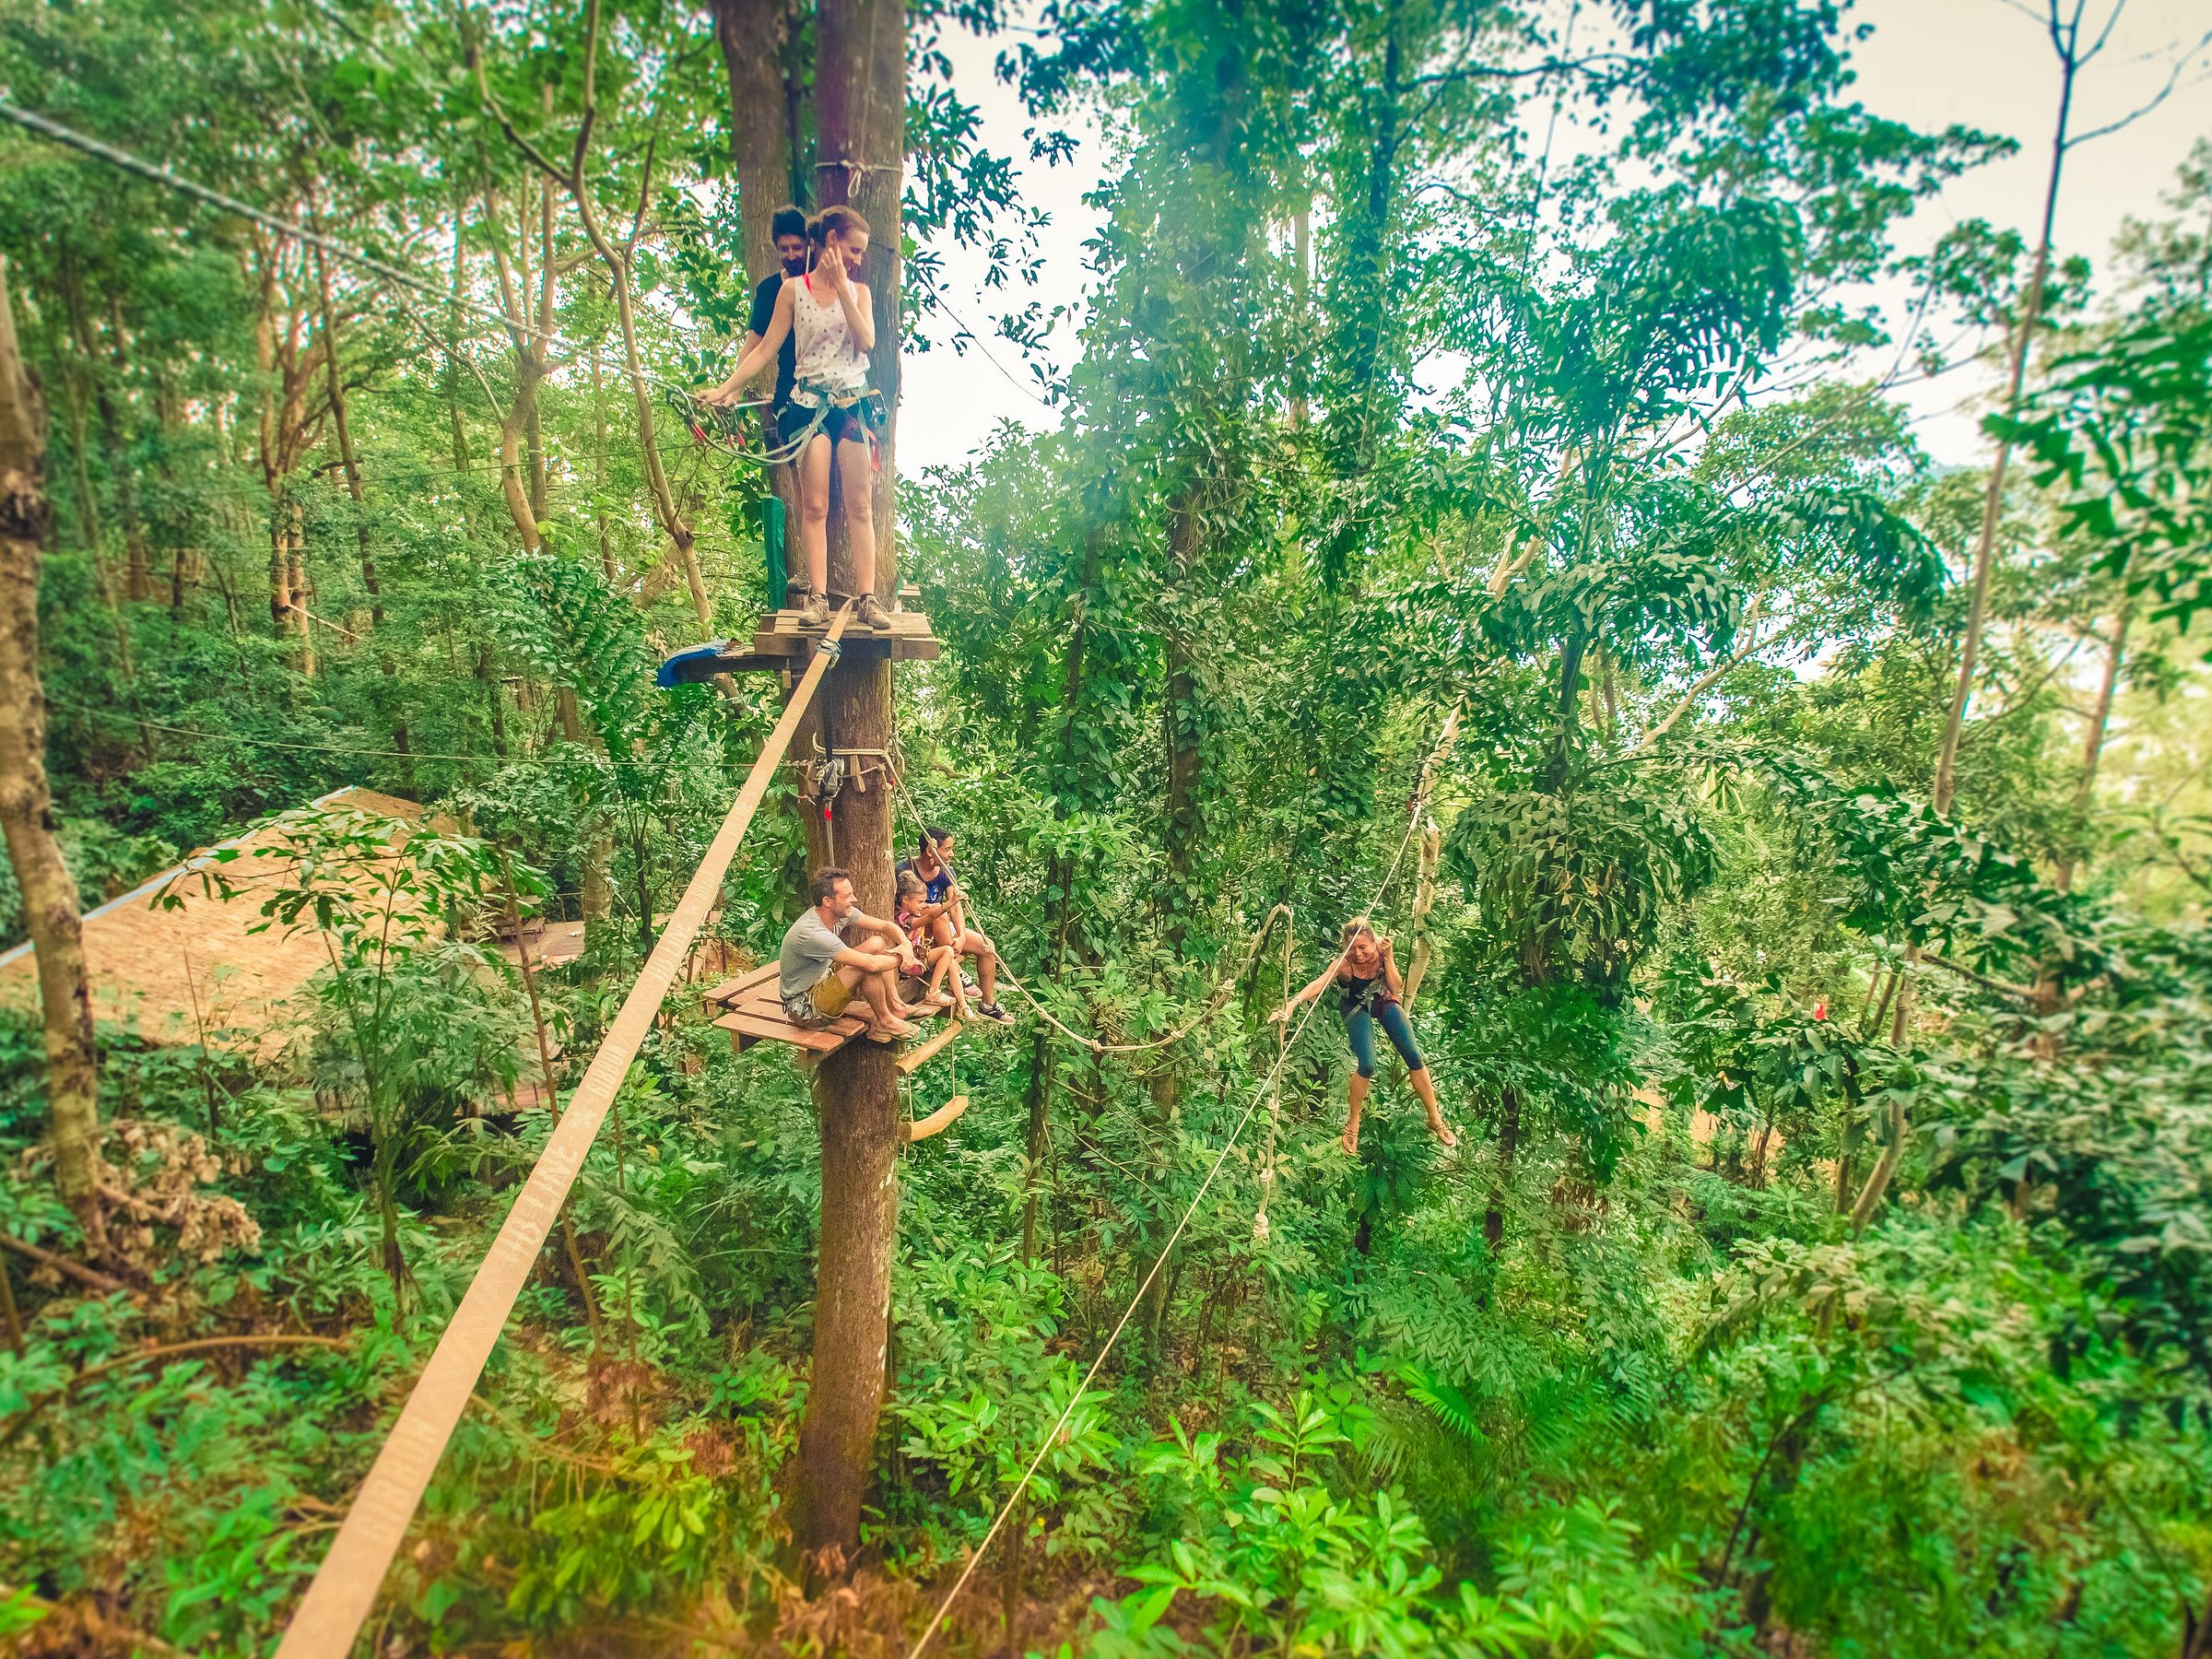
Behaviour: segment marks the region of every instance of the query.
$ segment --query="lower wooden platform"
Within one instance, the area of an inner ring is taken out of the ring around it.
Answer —
[[[849,1013],[820,1028],[794,1025],[783,1014],[778,992],[779,965],[772,962],[718,983],[703,994],[703,1004],[717,1028],[730,1031],[733,1047],[741,1053],[760,1041],[780,1041],[797,1049],[801,1065],[811,1065],[865,1032],[868,1023],[865,1014]],[[956,1039],[962,1028],[957,1019],[946,1018],[943,1028],[901,1053],[897,1063],[901,1073],[911,1073]],[[940,1010],[924,1018],[944,1018]]]

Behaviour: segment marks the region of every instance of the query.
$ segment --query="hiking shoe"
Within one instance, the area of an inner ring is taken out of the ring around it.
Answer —
[[[857,626],[879,632],[890,632],[892,624],[888,615],[883,611],[873,594],[864,594],[857,600],[853,614],[853,621]]]
[[[1014,1018],[996,1002],[980,1002],[975,1005],[976,1012],[983,1018],[1008,1026],[1014,1023]]]
[[[818,590],[808,589],[798,613],[799,625],[804,629],[827,628],[831,620],[831,614],[826,595]]]

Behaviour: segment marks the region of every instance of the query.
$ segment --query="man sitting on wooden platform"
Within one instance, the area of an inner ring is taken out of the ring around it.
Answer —
[[[859,911],[849,872],[832,865],[815,871],[810,887],[811,904],[784,935],[780,952],[779,994],[785,1017],[795,1025],[817,1029],[844,1015],[856,995],[865,1001],[871,1019],[867,1038],[883,1044],[917,1034],[918,1028],[900,1016],[923,1011],[901,1004],[896,987],[900,971],[921,971],[912,947],[893,923],[872,918]],[[888,949],[857,948],[857,940],[880,939]]]

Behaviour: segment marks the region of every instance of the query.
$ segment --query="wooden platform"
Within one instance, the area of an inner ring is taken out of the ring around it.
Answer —
[[[534,969],[561,967],[581,959],[585,950],[585,924],[580,921],[539,924],[534,919],[524,927],[529,945],[530,964]],[[497,948],[509,963],[519,968],[522,963],[522,951],[511,935],[502,928]]]
[[[843,654],[860,657],[889,655],[894,661],[930,661],[939,657],[941,645],[931,631],[926,615],[916,608],[889,612],[890,631],[885,634],[850,623],[841,644]],[[812,653],[825,629],[803,629],[796,609],[783,609],[768,614],[754,637],[751,650],[756,656],[803,659]]]
[[[796,672],[815,650],[826,629],[803,629],[797,610],[788,608],[766,614],[747,651],[735,640],[716,641],[686,653],[662,669],[676,677],[662,684],[701,684],[718,675],[754,672]],[[926,616],[916,608],[890,612],[891,631],[881,633],[850,625],[841,643],[841,653],[860,659],[880,659],[888,655],[896,661],[927,661],[938,658],[942,646],[930,630]]]
[[[734,1049],[741,1053],[760,1041],[780,1041],[798,1049],[801,1065],[811,1065],[862,1034],[868,1023],[865,1014],[847,1014],[818,1029],[794,1025],[784,1017],[778,994],[778,964],[771,962],[715,985],[702,995],[715,1026],[730,1032]],[[943,1028],[900,1053],[898,1063],[900,1072],[911,1073],[957,1038],[961,1027],[958,1020],[946,1018]],[[942,1010],[924,1018],[944,1018]]]

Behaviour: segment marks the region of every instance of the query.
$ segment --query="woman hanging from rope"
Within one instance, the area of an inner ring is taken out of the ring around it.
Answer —
[[[882,414],[865,376],[876,336],[869,288],[856,279],[872,235],[867,222],[854,208],[832,205],[807,222],[810,265],[800,276],[784,278],[765,332],[722,384],[698,394],[700,403],[723,406],[739,400],[745,385],[774,360],[787,335],[795,341],[794,381],[787,403],[778,413],[771,461],[792,463],[798,471],[800,500],[799,539],[807,586],[800,613],[803,627],[826,627],[830,619],[827,526],[834,454],[858,595],[853,620],[859,626],[885,632],[891,623],[874,597],[876,565],[873,485],[876,441]]]
[[[1348,1121],[1340,1143],[1347,1156],[1357,1154],[1361,1114],[1377,1065],[1374,1029],[1379,1023],[1408,1069],[1408,1081],[1426,1110],[1430,1127],[1447,1149],[1457,1146],[1457,1137],[1443,1122],[1431,1079],[1401,1002],[1403,985],[1389,937],[1378,937],[1366,917],[1347,924],[1340,952],[1327,969],[1269,1016],[1274,1022],[1287,1021],[1292,1011],[1335,984],[1339,988],[1339,1006],[1357,1068],[1348,1084]]]

